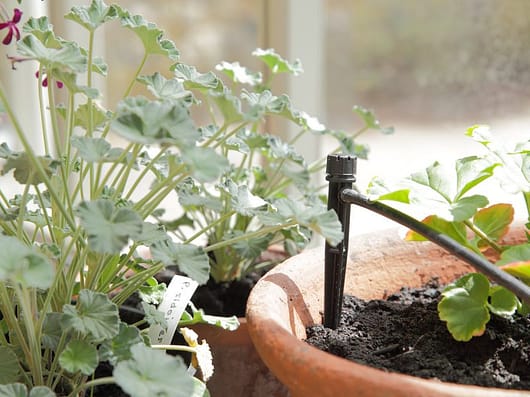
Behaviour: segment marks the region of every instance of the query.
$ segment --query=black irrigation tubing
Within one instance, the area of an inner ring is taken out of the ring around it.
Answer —
[[[453,239],[431,228],[425,224],[399,211],[380,202],[371,200],[365,196],[352,189],[343,189],[340,193],[340,199],[346,203],[350,204],[354,204],[379,214],[400,224],[414,231],[445,249],[454,255],[472,266],[478,271],[489,277],[498,284],[510,290],[526,303],[530,305],[530,287],[515,277],[502,270],[481,256],[458,243]]]

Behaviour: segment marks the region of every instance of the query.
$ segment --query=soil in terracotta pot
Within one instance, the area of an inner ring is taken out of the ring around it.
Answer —
[[[486,331],[482,336],[473,338],[468,342],[458,342],[453,339],[447,330],[444,322],[439,320],[437,310],[441,287],[434,281],[423,288],[417,289],[405,288],[383,300],[364,301],[350,296],[345,297],[341,322],[337,330],[327,329],[320,325],[307,328],[308,337],[307,342],[325,351],[360,363],[394,372],[404,373],[424,378],[436,378],[443,381],[491,387],[530,390],[530,318],[517,316],[512,320],[505,319],[492,315]]]

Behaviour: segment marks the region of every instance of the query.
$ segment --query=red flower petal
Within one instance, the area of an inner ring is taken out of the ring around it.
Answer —
[[[13,36],[13,31],[10,29],[9,29],[7,34],[3,40],[2,43],[6,45],[10,44],[12,40]]]
[[[20,22],[22,14],[22,11],[20,9],[16,8],[14,10],[14,14],[12,20],[12,22],[16,24],[16,23]]]

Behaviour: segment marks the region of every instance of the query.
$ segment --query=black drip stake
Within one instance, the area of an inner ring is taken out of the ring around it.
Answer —
[[[325,275],[324,310],[324,325],[329,328],[336,329],[339,323],[342,305],[349,236],[350,205],[345,203],[341,198],[340,194],[345,189],[351,189],[355,181],[356,163],[356,158],[352,156],[340,155],[330,155],[327,157],[326,178],[329,182],[328,201],[328,209],[332,209],[336,212],[341,223],[344,234],[343,240],[337,246],[333,247],[326,243],[325,248]]]
[[[324,326],[329,328],[336,329],[340,320],[344,287],[344,281],[348,250],[350,204],[357,205],[384,216],[407,227],[433,242],[472,266],[478,271],[489,277],[495,282],[511,291],[525,302],[530,305],[530,287],[515,277],[502,270],[479,255],[462,246],[458,242],[443,234],[438,232],[421,222],[393,208],[379,202],[371,200],[352,189],[352,184],[355,179],[356,159],[350,156],[338,155],[330,155],[328,158],[327,169],[329,185],[328,208],[335,210],[341,222],[344,235],[344,240],[335,247],[330,247],[327,243],[325,249],[325,285],[324,308]]]

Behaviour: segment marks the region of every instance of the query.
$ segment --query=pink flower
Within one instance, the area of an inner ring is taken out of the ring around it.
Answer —
[[[8,29],[7,34],[3,40],[2,43],[6,45],[10,44],[14,35],[17,41],[20,39],[20,31],[16,25],[20,22],[22,14],[21,10],[15,7],[12,19],[5,22],[0,22],[0,30],[4,29]]]

